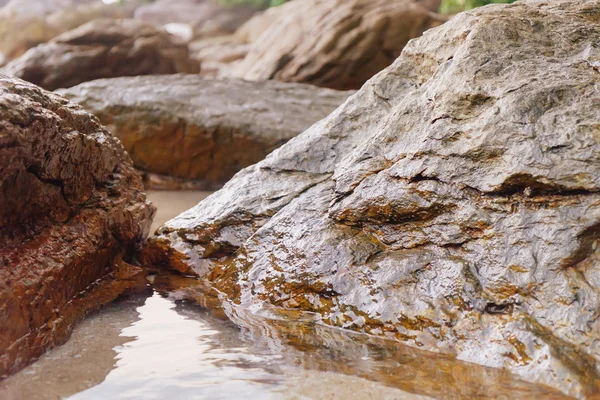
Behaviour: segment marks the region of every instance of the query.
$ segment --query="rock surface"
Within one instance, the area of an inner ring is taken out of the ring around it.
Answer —
[[[92,81],[60,92],[59,93],[80,104],[100,119],[121,141],[137,167],[144,171],[184,179],[201,180],[205,187],[221,186],[239,170],[263,159],[269,153],[329,114],[351,94],[299,84],[275,82],[247,82],[239,80],[206,80],[196,75],[165,75]]]
[[[118,20],[108,19],[98,19],[65,33],[46,43],[29,50],[22,56],[6,65],[2,70],[6,74],[13,75],[49,90],[74,86],[80,83],[96,79],[113,77],[157,74],[196,73],[200,70],[198,62],[189,58],[187,46],[168,33],[138,21],[129,19]]]
[[[13,0],[0,10],[0,52],[8,60],[18,57],[30,48],[42,43],[47,42],[62,33],[75,28],[96,18],[124,18],[131,17],[140,0],[134,1],[130,0],[123,4],[106,4],[99,0],[93,1],[51,0]]]
[[[313,84],[319,86],[342,90],[360,88],[365,81],[392,63],[409,40],[422,34],[426,30],[442,23],[446,20],[412,0],[304,0],[288,2],[274,11],[279,17],[254,43],[244,60],[227,72],[229,76],[258,81],[272,79]]]
[[[421,348],[451,354],[462,360],[511,370],[529,381],[547,384],[579,398],[599,392],[600,339],[600,111],[600,1],[565,0],[545,1],[528,0],[508,5],[493,5],[460,14],[446,24],[409,43],[400,57],[328,117],[270,155],[266,160],[237,174],[223,189],[162,227],[144,251],[144,262],[209,279],[233,300],[247,306],[257,302],[318,313],[323,323],[397,339]]]
[[[0,135],[0,377],[17,370],[52,346],[66,340],[73,324],[90,310],[117,297],[122,291],[140,286],[141,270],[125,263],[148,234],[155,208],[146,201],[141,182],[123,148],[91,115],[60,97],[17,79],[0,75],[0,109],[2,129]]]

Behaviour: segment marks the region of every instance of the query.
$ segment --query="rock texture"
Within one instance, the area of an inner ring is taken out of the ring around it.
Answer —
[[[31,49],[22,56],[6,65],[2,70],[6,74],[16,76],[49,90],[74,86],[83,82],[101,78],[157,74],[196,73],[200,70],[198,62],[189,58],[187,46],[166,32],[135,20],[98,19],[59,36],[49,42]]]
[[[17,370],[52,346],[65,340],[73,324],[89,310],[113,299],[126,289],[140,287],[141,270],[124,263],[140,245],[148,233],[154,211],[141,191],[142,183],[121,145],[91,115],[60,97],[17,79],[0,75],[0,201],[0,377]]]
[[[256,165],[242,171],[221,190],[162,227],[144,252],[144,262],[211,279],[219,290],[243,305],[259,302],[318,313],[323,323],[393,338],[424,349],[456,355],[459,359],[511,370],[527,380],[550,385],[579,398],[599,392],[600,354],[600,90],[600,1],[557,0],[552,2],[531,0],[507,5],[492,5],[457,15],[448,23],[409,43],[398,59],[330,115]]]
[[[351,94],[306,85],[275,82],[248,82],[237,80],[207,81],[196,75],[166,75],[102,80],[86,83],[59,93],[82,105],[98,117],[121,141],[137,167],[147,172],[200,181],[207,187],[221,186],[239,170],[263,159],[269,153],[326,116],[345,100]]]
[[[392,63],[409,40],[422,34],[425,30],[443,23],[445,19],[429,11],[423,6],[411,0],[304,0],[287,3],[273,11],[279,17],[253,44],[246,58],[226,74],[249,80],[263,80],[274,79],[284,81],[309,83],[319,86],[343,90],[360,88],[365,81]]]
[[[119,3],[106,4],[99,0],[92,1],[58,0],[13,0],[0,10],[0,53],[8,60],[19,57],[30,48],[48,41],[62,33],[75,28],[94,19],[101,18],[124,18],[131,17],[135,9],[141,0],[130,0],[123,4]]]

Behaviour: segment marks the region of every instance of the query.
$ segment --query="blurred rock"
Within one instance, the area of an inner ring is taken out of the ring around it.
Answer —
[[[426,30],[444,22],[445,18],[432,13],[412,0],[303,0],[290,2],[276,8],[267,18],[267,28],[254,40],[247,56],[231,70],[225,71],[223,75],[256,81],[274,79],[282,81],[308,83],[324,87],[343,90],[360,88],[364,82],[392,63],[409,40],[419,36]]]
[[[322,89],[307,85],[272,82],[255,83],[236,80],[211,81],[194,75],[165,75],[92,81],[58,93],[78,103],[95,115],[119,138],[138,168],[146,172],[191,180],[200,180],[206,188],[220,186],[241,169],[261,160],[270,152],[326,116],[344,101],[351,93]]]
[[[65,33],[46,43],[29,50],[22,56],[6,65],[2,70],[6,74],[13,75],[50,90],[73,86],[83,82],[101,78],[157,74],[196,73],[200,70],[198,62],[189,58],[188,47],[168,33],[136,20],[123,20],[99,19],[86,24],[74,30]]]
[[[0,108],[2,131],[0,135],[0,377],[18,370],[50,347],[66,340],[74,324],[90,310],[111,301],[126,290],[145,288],[142,270],[125,263],[147,237],[155,208],[146,201],[141,182],[123,148],[91,115],[60,97],[17,79],[0,75]]]
[[[321,323],[396,339],[420,348],[456,356],[460,360],[507,369],[527,380],[555,387],[573,397],[584,398],[600,392],[600,100],[599,81],[600,1],[530,0],[507,5],[492,5],[460,14],[442,26],[409,43],[399,58],[334,112],[256,165],[241,171],[219,191],[162,227],[143,253],[143,262],[210,279],[218,290],[242,306],[255,311],[265,302],[270,316],[273,306],[317,313]]]
[[[18,57],[30,48],[48,41],[62,33],[75,28],[85,23],[98,18],[124,18],[131,17],[135,8],[140,4],[141,0],[130,0],[123,4],[105,4],[101,1],[45,0],[13,0],[0,10],[0,52],[8,60]]]
[[[153,3],[138,8],[135,13],[135,18],[157,26],[162,26],[175,23],[180,24],[186,24],[190,26],[194,32],[193,38],[199,38],[219,36],[233,33],[257,11],[256,9],[246,6],[225,7],[208,0],[160,0]]]

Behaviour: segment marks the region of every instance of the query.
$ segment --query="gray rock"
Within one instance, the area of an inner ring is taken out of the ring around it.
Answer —
[[[90,82],[58,92],[70,99],[81,104],[100,119],[121,141],[137,167],[147,172],[191,180],[200,180],[204,187],[219,187],[241,169],[261,160],[269,153],[326,116],[344,101],[351,93],[319,88],[308,85],[274,82],[249,82],[238,80],[206,80],[196,75],[165,75],[99,80]]]
[[[210,279],[219,290],[243,305],[266,303],[318,313],[322,323],[396,339],[421,348],[453,355],[458,359],[510,370],[527,380],[556,387],[568,395],[583,397],[599,392],[600,348],[600,95],[600,1],[557,0],[552,2],[531,0],[508,5],[493,5],[460,14],[444,25],[409,43],[399,58],[329,116],[257,164],[241,172],[221,190],[161,228],[144,252],[144,261]]]

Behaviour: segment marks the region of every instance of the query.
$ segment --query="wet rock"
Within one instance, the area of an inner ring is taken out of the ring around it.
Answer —
[[[319,86],[343,90],[360,88],[365,81],[392,63],[409,40],[422,34],[425,30],[443,23],[444,19],[411,0],[306,0],[287,3],[273,11],[278,17],[254,43],[244,60],[227,72],[228,76],[258,81],[272,79],[284,81],[309,83]]]
[[[2,127],[0,137],[0,376],[16,371],[49,348],[66,340],[72,326],[90,310],[110,301],[126,290],[144,286],[142,270],[125,263],[146,238],[155,211],[142,192],[142,184],[122,146],[89,114],[77,106],[21,80],[0,75],[0,110]]]
[[[89,82],[59,93],[82,105],[97,116],[121,141],[137,167],[147,172],[175,177],[202,181],[206,187],[223,184],[240,169],[263,159],[267,154],[327,115],[351,94],[306,85],[275,82],[248,82],[237,80],[210,81],[195,75],[165,75],[130,78],[122,78]]]
[[[0,10],[0,52],[8,60],[19,57],[27,50],[41,43],[47,42],[62,33],[75,28],[89,21],[100,18],[124,18],[131,17],[140,0],[134,1],[130,0],[123,4],[119,3],[107,4],[99,1],[23,0],[13,0]]]
[[[494,5],[463,13],[408,45],[398,59],[330,115],[256,165],[243,170],[220,191],[162,227],[144,252],[145,262],[210,279],[218,289],[245,306],[257,302],[318,313],[323,323],[395,339],[429,350],[454,355],[461,360],[511,370],[527,380],[552,386],[579,398],[599,391],[600,340],[600,250],[600,101],[599,82],[600,2],[567,0],[549,2],[530,0],[508,5]]]
[[[6,65],[2,70],[6,74],[16,76],[49,90],[73,86],[83,82],[101,78],[157,74],[196,73],[200,70],[198,62],[189,58],[188,47],[166,32],[135,20],[98,19],[63,34],[46,43],[29,50],[22,56]]]

